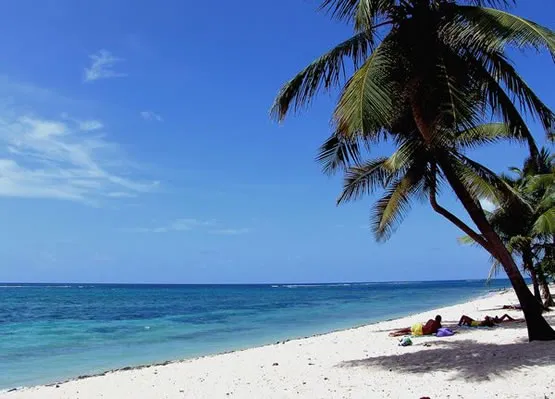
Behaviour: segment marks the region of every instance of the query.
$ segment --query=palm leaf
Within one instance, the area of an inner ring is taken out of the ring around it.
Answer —
[[[515,0],[467,0],[468,3],[472,5],[482,7],[486,6],[499,7],[508,7],[517,3],[516,2]]]
[[[455,142],[458,147],[465,148],[473,148],[481,146],[485,144],[493,143],[505,139],[510,138],[511,136],[509,127],[503,123],[489,123],[487,124],[483,124],[469,128],[458,133],[455,138]]]
[[[356,31],[364,31],[373,28],[380,16],[385,16],[390,9],[394,6],[395,0],[324,0],[319,8],[329,13],[332,17],[342,21],[352,22]]]
[[[503,184],[496,174],[478,163],[462,155],[456,156],[450,156],[449,159],[454,170],[460,180],[477,203],[481,200],[487,199],[495,204],[499,204],[504,199],[501,195],[500,190]]]
[[[459,237],[458,236],[457,241],[462,245],[471,245],[481,247],[474,239],[467,235]]]
[[[535,222],[532,229],[533,233],[540,235],[551,235],[555,234],[555,208],[550,208],[545,212],[538,217]]]
[[[334,119],[338,133],[346,137],[379,135],[382,130],[390,125],[393,113],[393,97],[395,93],[395,82],[391,76],[394,62],[391,50],[393,38],[388,36],[374,51],[367,60],[354,74],[344,88],[334,112]]]
[[[504,55],[498,52],[484,52],[479,59],[489,73],[495,80],[503,82],[508,92],[512,97],[513,102],[520,104],[522,111],[530,113],[534,117],[538,117],[544,128],[547,131],[555,126],[555,115],[547,105],[541,101],[539,97],[534,92],[526,83],[507,59]]]
[[[410,208],[410,203],[411,195],[423,187],[423,174],[422,165],[414,165],[404,176],[392,182],[389,187],[384,196],[377,201],[372,217],[372,228],[375,234],[377,241],[386,241],[399,225]]]
[[[387,160],[384,165],[388,170],[397,171],[409,168],[411,164],[423,159],[427,151],[423,141],[419,135],[408,135],[399,141],[399,147]]]
[[[487,102],[492,112],[501,116],[505,124],[509,126],[511,135],[514,139],[526,141],[533,156],[537,156],[539,152],[533,136],[522,116],[507,93],[503,89],[498,80],[488,72],[487,65],[482,64],[483,59],[480,60],[468,55],[465,60],[474,67],[475,78],[479,79],[482,86],[482,96]]]
[[[310,100],[322,89],[326,90],[338,86],[345,77],[346,68],[345,61],[347,58],[356,70],[362,61],[366,59],[368,53],[373,44],[372,35],[365,32],[357,34],[337,46],[317,59],[299,73],[282,87],[275,100],[270,112],[272,116],[278,120],[283,120],[292,104],[296,110],[309,104]]]
[[[392,174],[384,166],[384,165],[388,158],[382,157],[367,162],[362,165],[349,168],[345,175],[343,191],[337,201],[338,204],[357,199],[366,194],[371,194],[376,188],[385,186],[387,184],[387,180]]]
[[[491,265],[490,269],[486,278],[486,282],[488,282],[488,283],[494,278],[501,272],[503,272],[503,268],[501,264],[495,258],[491,257],[490,256]]]
[[[358,164],[360,161],[360,148],[358,140],[354,139],[351,140],[334,134],[325,141],[320,148],[316,160],[322,164],[323,173],[332,174],[339,169],[345,169],[354,164]]]
[[[455,19],[446,25],[442,32],[446,40],[468,48],[504,51],[507,45],[512,45],[520,48],[531,47],[539,50],[546,47],[555,58],[555,33],[547,28],[523,18],[498,9],[472,6],[459,6],[455,7]]]

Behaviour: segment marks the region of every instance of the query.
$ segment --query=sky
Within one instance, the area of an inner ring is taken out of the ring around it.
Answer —
[[[390,241],[376,244],[368,225],[374,196],[338,207],[334,203],[341,187],[341,178],[324,176],[314,159],[318,146],[330,134],[329,119],[336,95],[324,93],[309,109],[279,124],[269,118],[269,109],[280,86],[316,57],[350,35],[349,28],[317,11],[317,2],[308,0],[187,2],[175,0],[135,1],[20,0],[5,3],[0,18],[0,274],[0,282],[235,283],[425,280],[485,278],[489,268],[488,257],[482,249],[458,245],[459,231],[429,209],[429,205],[417,203]],[[547,54],[511,53],[522,75],[552,109],[555,105],[555,69]],[[502,144],[478,150],[470,155],[498,172],[520,164],[527,152],[523,146]],[[513,12],[555,29],[555,3],[551,0],[523,1]],[[463,210],[447,191],[440,202],[465,219]],[[544,142],[544,133],[534,122],[530,123],[540,144]],[[379,147],[374,154],[388,153],[392,148]]]

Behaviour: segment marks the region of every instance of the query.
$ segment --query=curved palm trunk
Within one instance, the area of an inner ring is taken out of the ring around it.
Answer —
[[[484,238],[489,244],[483,247],[501,263],[509,279],[520,303],[526,320],[529,341],[540,340],[555,340],[555,332],[547,322],[542,315],[542,306],[531,293],[512,257],[499,237],[488,222],[482,209],[474,200],[453,169],[450,163],[440,157],[437,161],[450,185]],[[414,119],[419,130],[426,143],[430,143],[432,139],[432,131],[429,124],[425,122],[424,115],[418,101],[413,101],[412,106]]]
[[[445,175],[449,183],[453,189],[479,230],[489,243],[491,249],[490,253],[499,260],[511,282],[522,308],[527,323],[528,337],[530,341],[539,340],[555,340],[555,332],[547,322],[542,315],[543,307],[530,291],[526,283],[514,261],[505,246],[501,240],[487,221],[482,209],[476,204],[464,186],[460,181],[448,163],[443,162],[444,165],[440,164]],[[487,247],[485,249],[489,251]]]

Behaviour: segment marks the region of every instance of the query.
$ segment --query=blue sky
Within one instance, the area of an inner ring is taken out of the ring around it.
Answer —
[[[4,4],[0,23],[0,282],[142,282],[197,283],[366,281],[471,278],[483,278],[488,272],[488,257],[479,249],[459,246],[456,239],[461,233],[422,204],[416,204],[393,238],[385,244],[375,243],[367,225],[373,198],[340,207],[334,206],[341,179],[324,177],[314,159],[317,147],[329,133],[329,118],[335,96],[322,95],[309,110],[278,125],[267,114],[278,88],[311,60],[350,34],[348,28],[315,11],[315,1],[285,0],[275,3],[246,0],[241,2],[123,1],[21,0]],[[528,82],[553,109],[555,105],[554,67],[548,56],[516,53],[514,59]],[[476,151],[473,156],[498,171],[520,163],[526,152],[523,147],[504,145]],[[521,1],[515,12],[554,29],[555,3],[550,0]],[[441,202],[461,214],[459,204],[448,194]],[[533,123],[539,142],[543,142],[543,132]]]

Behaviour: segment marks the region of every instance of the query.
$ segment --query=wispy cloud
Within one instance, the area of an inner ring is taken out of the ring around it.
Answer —
[[[90,120],[86,121],[83,121],[79,122],[79,128],[84,131],[92,131],[101,129],[105,126],[99,121],[95,120]]]
[[[85,76],[84,78],[85,82],[89,82],[101,79],[120,77],[126,76],[126,74],[114,71],[113,68],[117,63],[124,61],[124,59],[115,56],[109,51],[103,49],[94,54],[88,55],[92,62],[91,66],[89,68],[85,68]]]
[[[90,121],[78,123],[65,120],[50,120],[29,116],[22,116],[13,118],[0,117],[0,196],[63,199],[95,204],[102,198],[117,198],[127,196],[132,196],[153,190],[157,183],[136,181],[121,172],[122,161],[117,145],[106,140],[105,136],[95,132],[102,128],[102,122]],[[118,173],[116,165],[120,168]]]
[[[172,221],[166,224],[152,227],[127,228],[123,230],[130,232],[143,233],[162,233],[182,231],[189,231],[194,229],[203,228],[205,229],[211,227],[216,226],[217,222],[214,220],[200,220],[192,218],[180,218]]]
[[[179,218],[165,224],[149,227],[128,228],[122,229],[127,232],[138,233],[158,233],[181,232],[196,230],[211,234],[226,235],[235,235],[246,234],[252,230],[249,228],[227,228],[222,226],[221,223],[214,219],[208,220],[201,220],[193,218]]]
[[[229,228],[223,228],[225,229],[220,229],[212,230],[211,233],[221,235],[240,235],[249,233],[252,230],[249,228],[235,228],[237,229]]]
[[[149,121],[155,121],[162,122],[163,120],[163,118],[158,114],[152,111],[142,111],[140,114],[143,119]]]

